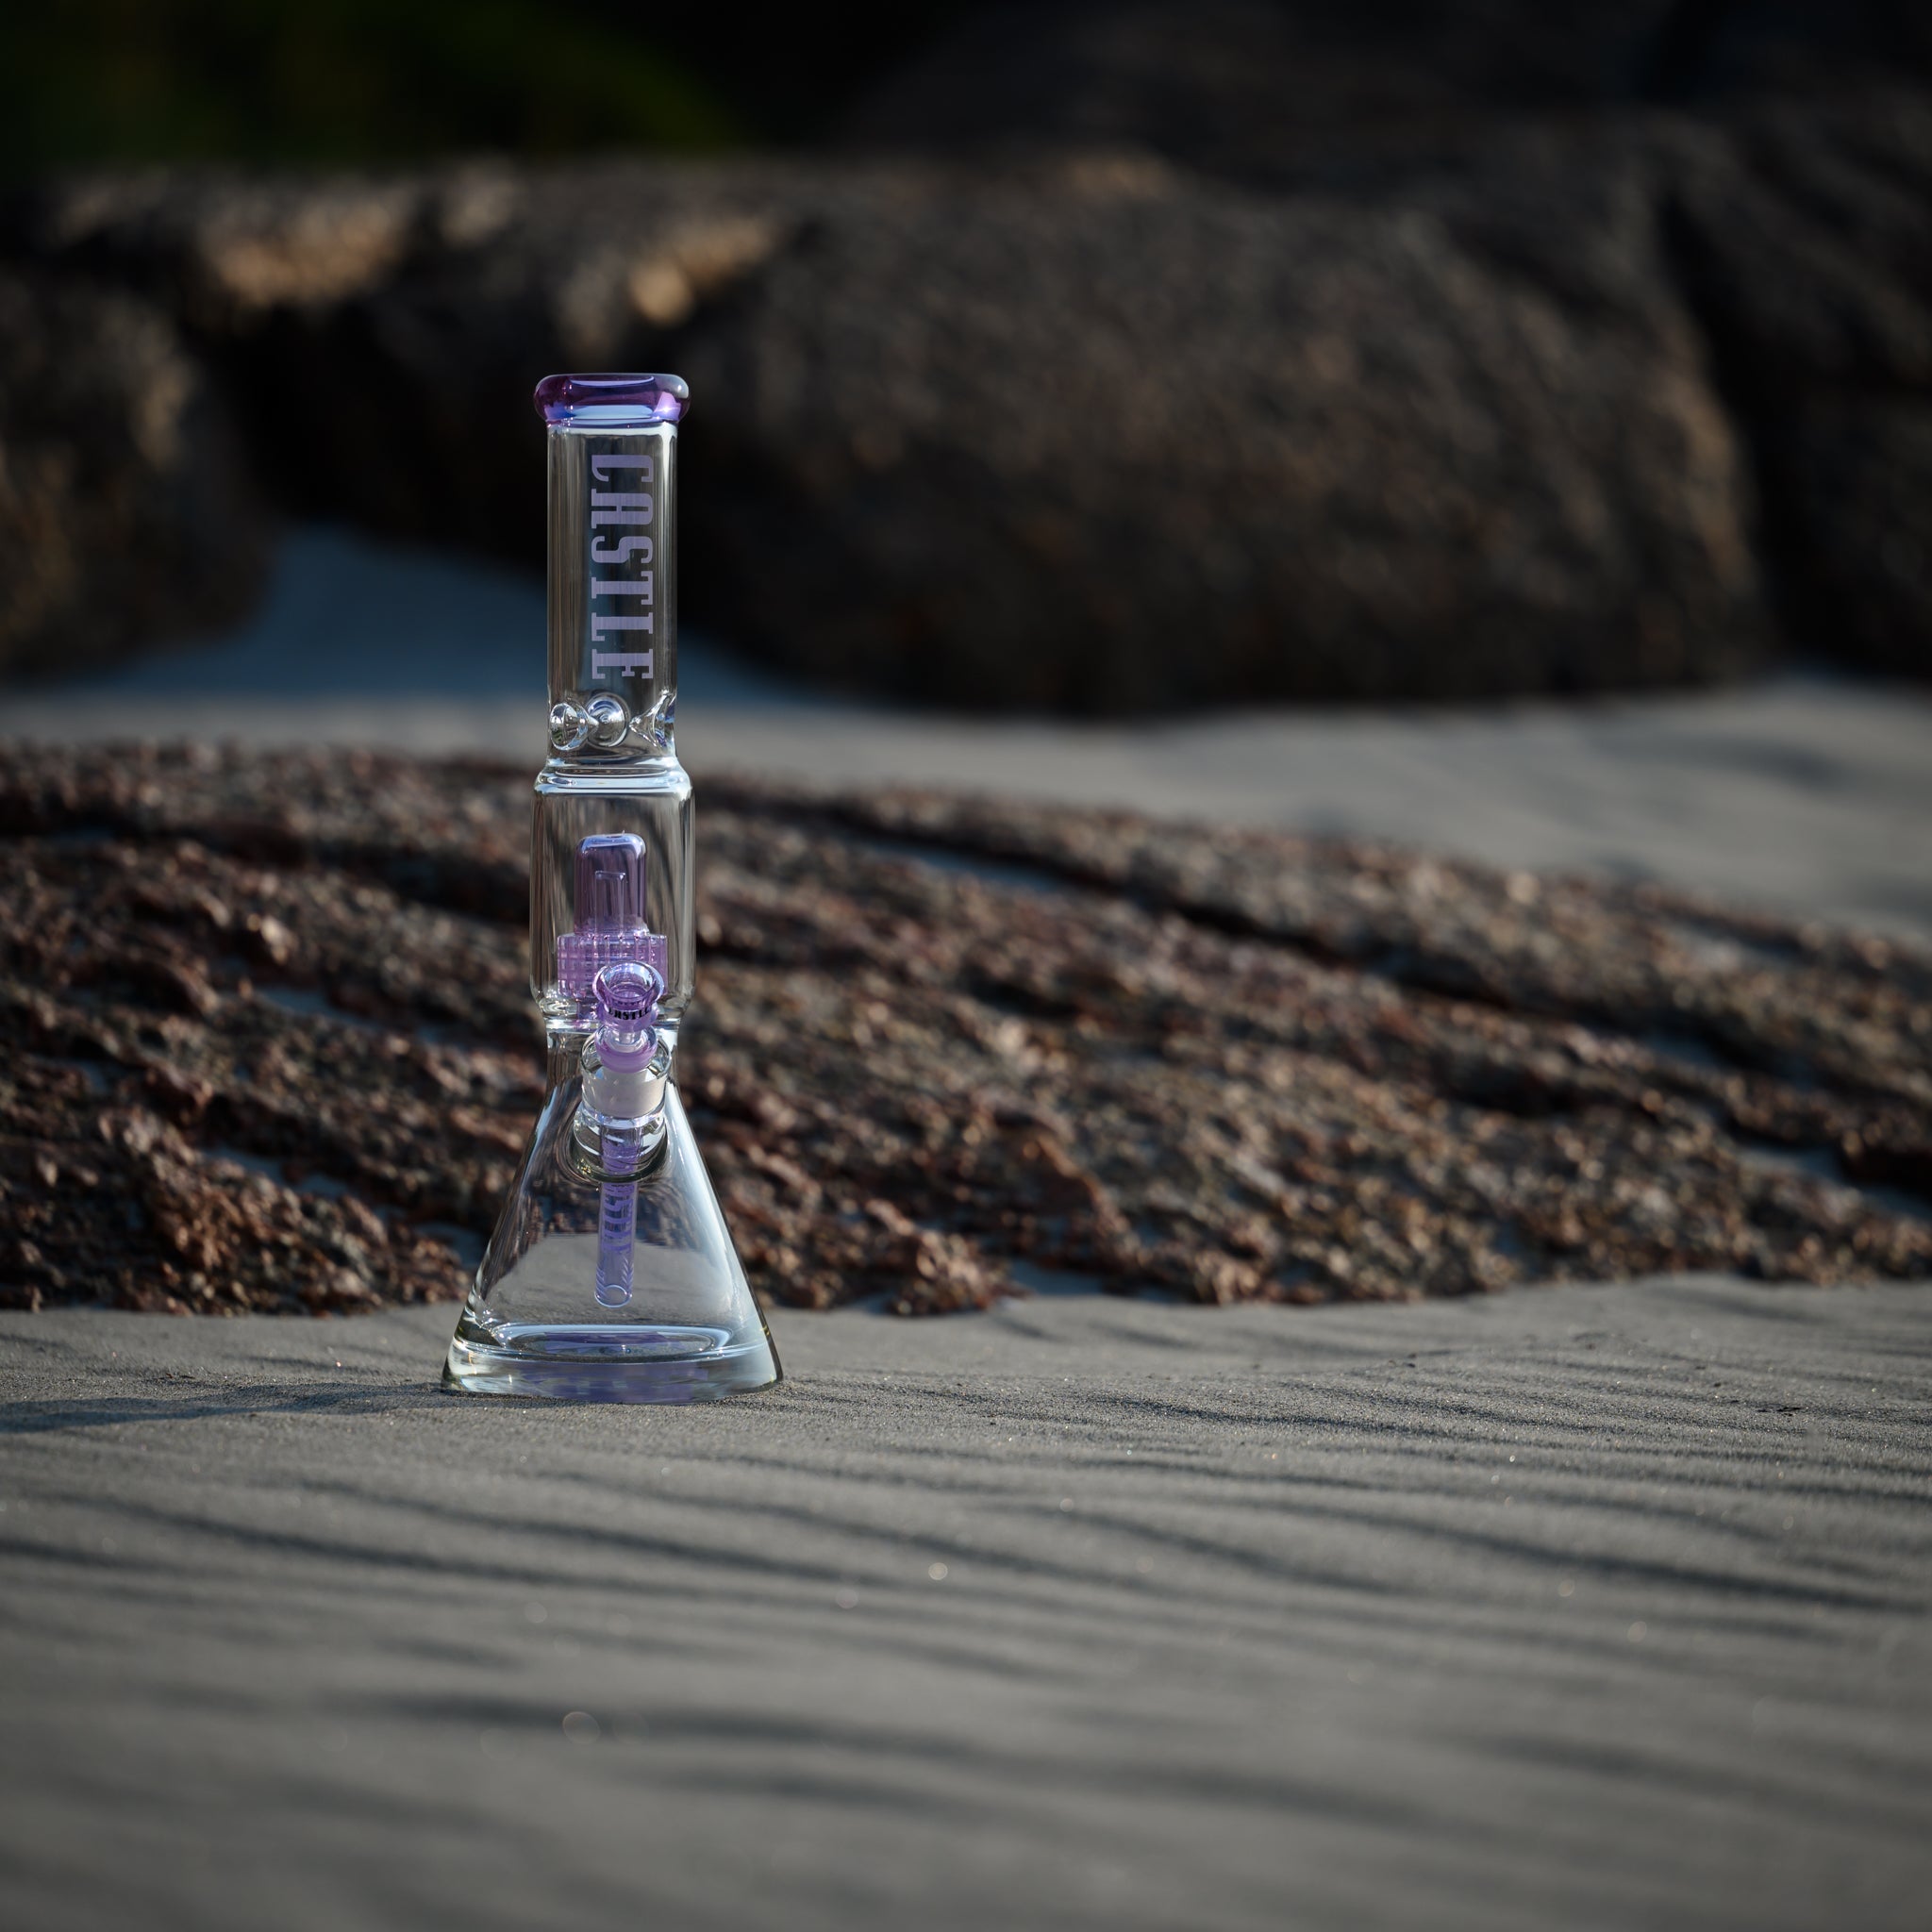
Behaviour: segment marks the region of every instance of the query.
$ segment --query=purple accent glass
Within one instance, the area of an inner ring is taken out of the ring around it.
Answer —
[[[551,374],[537,384],[533,400],[538,412],[551,425],[575,423],[608,427],[660,423],[678,424],[688,408],[689,391],[683,379],[673,374],[614,373]]]
[[[656,1049],[658,1004],[665,988],[662,974],[647,963],[626,960],[605,966],[594,975],[593,991],[597,1019],[596,1041],[599,1058],[607,1065],[627,1073],[646,1068]]]
[[[561,935],[558,940],[558,988],[572,997],[584,1002],[592,996],[596,975],[606,966],[635,960],[664,974],[668,965],[668,948],[665,937],[641,929],[620,932],[576,932]]]
[[[633,833],[591,835],[581,841],[576,858],[575,913],[576,929],[558,939],[558,987],[578,1000],[591,999],[600,969],[625,962],[639,962],[665,974],[669,954],[665,938],[648,931],[645,923],[646,854],[643,841]]]
[[[621,1073],[640,1073],[647,1067],[658,1045],[658,1004],[666,985],[660,972],[646,964],[629,958],[604,966],[595,975],[593,985],[597,1026],[597,1056],[606,1067]],[[640,1158],[640,1133],[635,1125],[606,1124],[602,1131],[602,1156],[608,1177],[600,1188],[599,1243],[595,1293],[598,1304],[608,1308],[625,1306],[632,1296],[637,1185],[631,1178]]]
[[[632,1299],[637,1185],[633,1180],[606,1180],[600,1193],[598,1261],[594,1291],[597,1302],[604,1307],[622,1307]],[[605,1128],[602,1138],[602,1155],[608,1171],[626,1174],[635,1171],[638,1158],[638,1136],[635,1131]]]
[[[635,833],[592,834],[581,841],[576,857],[575,887],[575,920],[578,930],[609,932],[644,928],[647,852],[641,838]]]

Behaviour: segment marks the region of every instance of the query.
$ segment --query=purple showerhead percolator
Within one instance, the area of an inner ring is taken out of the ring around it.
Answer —
[[[643,928],[647,858],[642,839],[629,832],[588,836],[579,845],[575,872],[575,910],[579,929],[608,932]]]
[[[560,988],[577,1000],[591,1000],[600,970],[624,962],[650,966],[663,987],[667,952],[665,937],[650,932],[645,922],[646,853],[643,840],[633,833],[594,834],[582,840],[576,857],[575,903],[576,928],[558,939],[558,973]]]

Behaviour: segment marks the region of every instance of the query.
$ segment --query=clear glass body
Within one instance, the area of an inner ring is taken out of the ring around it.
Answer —
[[[469,1392],[678,1404],[765,1387],[780,1378],[775,1353],[740,1265],[674,1086],[667,1091],[661,1125],[644,1139],[641,1161],[633,1146],[609,1151],[582,1110],[582,1046],[574,1035],[553,1041],[548,1097],[523,1158],[509,1205],[491,1241],[451,1345],[444,1382]],[[608,1306],[608,1268],[600,1264],[613,1184],[632,1188],[629,1298]]]
[[[645,908],[647,924],[667,941],[666,988],[659,1021],[675,1041],[679,1020],[692,996],[694,982],[694,842],[691,784],[673,751],[643,758],[594,763],[557,757],[547,763],[536,780],[531,872],[531,989],[549,1027],[583,1024],[582,1003],[559,986],[557,941],[575,927],[575,860],[584,838],[600,833],[633,832],[643,840],[647,855]]]
[[[693,822],[691,783],[675,757],[675,442],[684,390],[675,377],[547,377],[538,395],[550,425],[548,656],[553,756],[535,782],[531,876],[531,984],[550,1038],[547,1096],[448,1350],[444,1386],[465,1392],[641,1402],[692,1402],[765,1387],[780,1379],[779,1366],[678,1099],[674,1077],[677,1030],[694,986]],[[650,1042],[629,1051],[596,1005],[610,985],[604,969],[630,974],[646,964],[662,975],[649,1011]]]
[[[622,699],[630,722],[623,735],[584,746],[586,756],[637,756],[670,748],[676,681],[676,428],[656,421],[628,428],[601,418],[593,424],[552,424],[548,433],[548,544],[546,654],[550,703],[584,706],[599,696]]]

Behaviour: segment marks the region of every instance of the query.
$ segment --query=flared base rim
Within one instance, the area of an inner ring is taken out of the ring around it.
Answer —
[[[458,1332],[450,1344],[441,1383],[446,1391],[474,1395],[512,1396],[561,1402],[678,1405],[724,1399],[774,1387],[784,1378],[776,1355],[766,1338],[738,1348],[668,1358],[582,1360],[549,1358],[477,1343]]]

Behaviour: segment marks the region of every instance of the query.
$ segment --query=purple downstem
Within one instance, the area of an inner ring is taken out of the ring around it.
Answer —
[[[625,1306],[632,1298],[637,1187],[635,1181],[606,1180],[600,1192],[599,1244],[595,1293],[598,1305],[612,1308]],[[603,1152],[606,1170],[624,1173],[635,1172],[638,1138],[634,1132],[607,1128],[603,1135]]]
[[[660,972],[640,959],[625,959],[605,966],[595,974],[592,988],[597,1021],[596,1044],[599,1061],[619,1074],[637,1074],[647,1069],[658,1045],[657,1010],[665,985]],[[601,1189],[596,1298],[603,1307],[619,1307],[628,1303],[632,1295],[637,1186],[633,1179],[607,1179]],[[601,1137],[605,1170],[615,1176],[634,1174],[640,1154],[640,1134],[636,1126],[605,1124]],[[583,862],[580,856],[579,909],[586,905]]]

